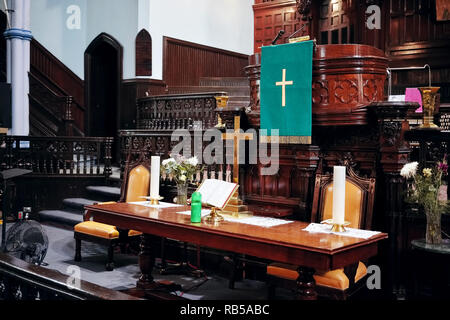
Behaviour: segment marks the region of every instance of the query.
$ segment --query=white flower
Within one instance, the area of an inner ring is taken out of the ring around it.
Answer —
[[[186,176],[185,175],[181,175],[183,176],[180,176],[179,180],[183,182],[187,181],[186,180]]]
[[[192,157],[188,159],[187,160],[186,162],[191,165],[195,167],[196,166],[198,165],[198,159],[195,155],[194,157]]]
[[[168,159],[167,159],[163,161],[162,160],[162,165],[164,166],[168,165],[172,163],[175,163],[176,162],[174,158],[170,158]]]
[[[403,177],[408,179],[413,177],[416,173],[417,172],[418,162],[411,162],[413,163],[408,163],[404,165],[404,166],[401,170],[400,175]]]

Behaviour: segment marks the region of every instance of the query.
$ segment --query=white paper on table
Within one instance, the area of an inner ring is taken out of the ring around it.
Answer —
[[[202,203],[214,207],[222,209],[226,205],[228,200],[234,193],[237,190],[238,186],[237,184],[215,179],[206,179],[197,190],[202,196]]]
[[[247,224],[256,226],[267,227],[272,227],[286,224],[294,222],[292,221],[273,218],[267,217],[261,217],[257,216],[242,218],[236,218],[223,215],[225,221]],[[206,216],[210,214],[211,210],[207,209],[202,209],[201,215],[202,217]],[[192,213],[189,211],[183,211],[178,213],[180,214],[189,215]]]
[[[359,229],[349,228],[345,228],[346,232],[332,232],[331,229],[332,225],[313,223],[312,222],[309,226],[302,230],[307,231],[313,233],[320,233],[333,234],[337,235],[357,238],[368,239],[380,233],[380,232],[376,231],[372,231]]]
[[[183,205],[181,205],[171,203],[159,202],[159,204],[158,205],[154,205],[150,204],[150,201],[142,201],[138,202],[130,202],[130,204],[139,205],[147,207],[160,209],[174,207],[179,207]]]
[[[226,222],[227,221],[246,224],[263,227],[267,227],[268,228],[291,223],[294,221],[266,217],[254,216],[253,217],[239,218],[229,217],[225,217]]]
[[[201,212],[201,217],[203,217],[208,216],[211,212],[211,210],[209,209],[202,209]],[[177,212],[177,213],[185,215],[191,215],[191,211],[184,211],[180,212]]]

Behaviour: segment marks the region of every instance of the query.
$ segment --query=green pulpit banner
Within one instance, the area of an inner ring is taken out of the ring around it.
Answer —
[[[261,142],[277,141],[271,137],[271,130],[275,129],[279,129],[279,143],[311,144],[312,118],[312,73],[313,51],[313,41],[306,41],[304,42],[262,47],[261,76],[260,88],[261,122],[261,129],[267,130],[267,136],[261,135]]]

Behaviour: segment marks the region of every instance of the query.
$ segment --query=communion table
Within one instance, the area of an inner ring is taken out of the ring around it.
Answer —
[[[369,258],[377,254],[379,241],[387,238],[387,234],[380,233],[367,239],[356,238],[333,234],[313,233],[303,230],[310,224],[297,221],[286,222],[280,219],[280,224],[272,223],[275,219],[271,218],[271,223],[258,225],[241,223],[233,219],[214,225],[202,223],[193,225],[190,221],[190,216],[184,213],[191,207],[183,206],[164,208],[155,208],[136,204],[124,203],[114,203],[110,204],[85,206],[87,219],[92,218],[97,222],[113,225],[121,229],[137,230],[143,233],[141,240],[141,251],[139,255],[139,263],[141,274],[136,287],[143,289],[150,289],[156,285],[151,274],[155,263],[154,251],[151,246],[153,236],[164,237],[192,243],[206,247],[254,256],[275,261],[297,265],[299,274],[298,282],[298,299],[316,299],[315,284],[313,276],[315,269],[325,271],[348,266]]]

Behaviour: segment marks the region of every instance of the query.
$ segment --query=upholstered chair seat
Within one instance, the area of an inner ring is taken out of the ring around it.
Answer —
[[[317,271],[314,277],[317,286],[323,286],[340,290],[344,290],[348,289],[350,283],[349,279],[345,273],[343,268],[341,268],[326,272]],[[292,265],[285,264],[279,263],[271,263],[267,268],[267,275],[269,275],[281,278],[288,280],[296,281],[298,277],[297,267]],[[367,272],[367,269],[364,263],[360,262],[359,263],[354,279],[355,284],[356,283],[366,276]]]
[[[119,232],[116,227],[106,224],[100,223],[93,221],[86,221],[76,225],[73,229],[77,232],[99,237],[107,239],[114,239],[119,238]],[[134,236],[141,235],[142,233],[134,230],[130,230],[127,235],[131,237]]]
[[[124,245],[120,241],[128,241],[128,239],[140,236],[143,233],[133,230],[124,230],[125,235],[121,234],[119,230],[114,226],[93,221],[88,220],[77,224],[74,228],[74,236],[76,240],[76,248],[75,261],[81,261],[81,240],[103,244],[108,246],[108,260],[105,268],[110,271],[114,269],[113,254],[113,247],[118,244]],[[142,197],[148,196],[149,192],[150,171],[148,165],[144,164],[138,164],[128,171],[126,169],[125,179],[121,191],[121,202],[132,202],[143,201]],[[100,206],[111,202],[99,203]]]

